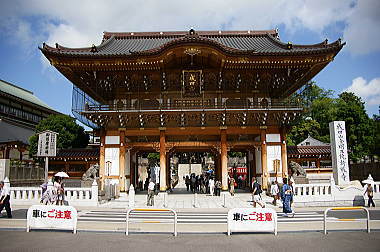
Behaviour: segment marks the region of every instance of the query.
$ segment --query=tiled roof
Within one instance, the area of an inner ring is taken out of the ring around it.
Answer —
[[[191,43],[209,44],[214,46],[227,53],[264,55],[281,54],[287,55],[305,53],[311,54],[322,52],[335,51],[343,46],[339,39],[333,43],[329,44],[325,41],[321,43],[313,45],[289,45],[280,41],[276,30],[270,30],[268,31],[198,31],[193,34],[184,31],[180,32],[159,32],[117,33],[105,32],[102,43],[98,46],[85,48],[68,48],[58,45],[54,48],[45,44],[41,50],[56,54],[79,56],[115,56],[140,55],[146,55],[158,53],[167,48],[178,44]]]
[[[52,157],[52,159],[58,160],[63,159],[86,159],[84,158],[93,159],[99,159],[100,154],[99,149],[100,148],[78,148],[74,149],[59,149],[57,152],[57,153],[56,157]]]
[[[300,155],[300,156],[319,155],[331,156],[331,147],[329,146],[287,146],[287,152],[288,156],[296,156]]]
[[[325,143],[314,138],[309,135],[307,138],[297,145],[298,146],[307,146],[305,145],[314,146],[330,146],[330,144],[329,143]]]
[[[39,106],[50,110],[54,111],[53,109],[43,102],[30,91],[27,90],[5,81],[0,79],[0,94],[10,95],[17,98]]]

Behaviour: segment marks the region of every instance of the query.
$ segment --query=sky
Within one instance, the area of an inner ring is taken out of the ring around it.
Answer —
[[[368,115],[379,114],[380,94],[380,0],[233,0],[229,1],[221,0],[108,0],[0,0],[0,78],[29,90],[55,110],[71,115],[71,102],[72,84],[45,59],[38,48],[44,42],[52,46],[56,43],[69,47],[86,47],[100,44],[104,31],[124,32],[189,30],[192,26],[195,30],[261,30],[279,28],[280,40],[296,44],[315,44],[327,39],[332,42],[340,38],[347,44],[331,63],[313,79],[322,88],[334,90],[336,96],[343,91],[351,91],[363,99]]]

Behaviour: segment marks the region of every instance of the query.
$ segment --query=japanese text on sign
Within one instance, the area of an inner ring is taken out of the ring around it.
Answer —
[[[50,131],[44,131],[39,134],[37,156],[46,157],[52,156],[56,156],[56,147],[57,133]]]
[[[272,232],[277,233],[277,214],[273,209],[269,208],[233,208],[228,213],[228,235],[231,232]]]
[[[65,206],[43,205],[33,205],[28,209],[27,218],[27,232],[31,228],[56,229],[63,229],[65,230],[70,229],[74,230],[74,234],[76,232],[77,218],[77,211],[74,207],[70,206]]]
[[[330,127],[331,152],[332,156],[332,162],[334,174],[334,178],[338,184],[343,184],[349,182],[349,164],[347,152],[347,143],[346,138],[345,121],[335,121],[330,123],[329,127]]]

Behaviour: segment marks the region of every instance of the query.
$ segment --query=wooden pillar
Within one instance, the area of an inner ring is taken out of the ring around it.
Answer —
[[[100,148],[99,166],[99,175],[101,184],[100,188],[102,189],[100,190],[104,190],[105,172],[105,135],[103,131],[100,136],[100,143],[101,141]]]
[[[288,172],[287,157],[286,139],[286,136],[285,131],[282,131],[281,136],[281,153],[282,171],[282,177],[285,178],[288,176]]]
[[[10,157],[10,147],[8,146],[6,146],[5,151],[5,159],[9,159]]]
[[[166,131],[162,130],[160,132],[160,191],[162,192],[166,191],[167,187],[166,180],[166,147],[165,136],[165,132]]]
[[[135,189],[137,185],[136,183],[135,176],[135,174],[137,169],[136,168],[137,164],[136,151],[130,151],[130,184],[134,186]],[[144,182],[145,184],[145,181]]]
[[[221,163],[222,181],[222,190],[224,191],[228,190],[228,172],[227,168],[228,164],[227,149],[227,136],[226,131],[227,130],[223,129],[221,131]]]
[[[263,189],[267,189],[268,179],[269,175],[267,169],[267,154],[266,135],[266,130],[261,130],[261,156],[262,174],[262,187]]]
[[[119,133],[120,138],[119,155],[119,179],[120,191],[126,191],[125,184],[125,146],[125,131],[123,130],[122,129]]]
[[[167,169],[165,170],[167,171],[166,174],[167,176],[166,179],[167,177],[166,182],[168,184],[166,184],[168,188],[171,188],[171,176],[170,161],[170,155],[171,154],[167,153],[166,158],[166,165]]]

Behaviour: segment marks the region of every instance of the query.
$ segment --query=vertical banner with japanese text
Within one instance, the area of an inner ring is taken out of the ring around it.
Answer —
[[[47,130],[40,133],[39,132],[38,147],[37,156],[42,157],[52,157],[56,156],[56,148],[57,136],[58,134],[52,131]]]
[[[77,218],[77,211],[74,207],[70,206],[45,205],[33,205],[28,209],[27,216],[27,231],[33,228],[44,229],[52,229],[73,230],[76,234]]]
[[[347,184],[350,182],[349,173],[349,163],[347,151],[346,131],[345,126],[345,121],[334,121],[329,123],[330,135],[331,148],[332,160],[333,173],[335,182],[339,185]]]
[[[275,210],[270,208],[235,208],[228,211],[228,235],[232,232],[273,232],[277,235],[277,214]]]

